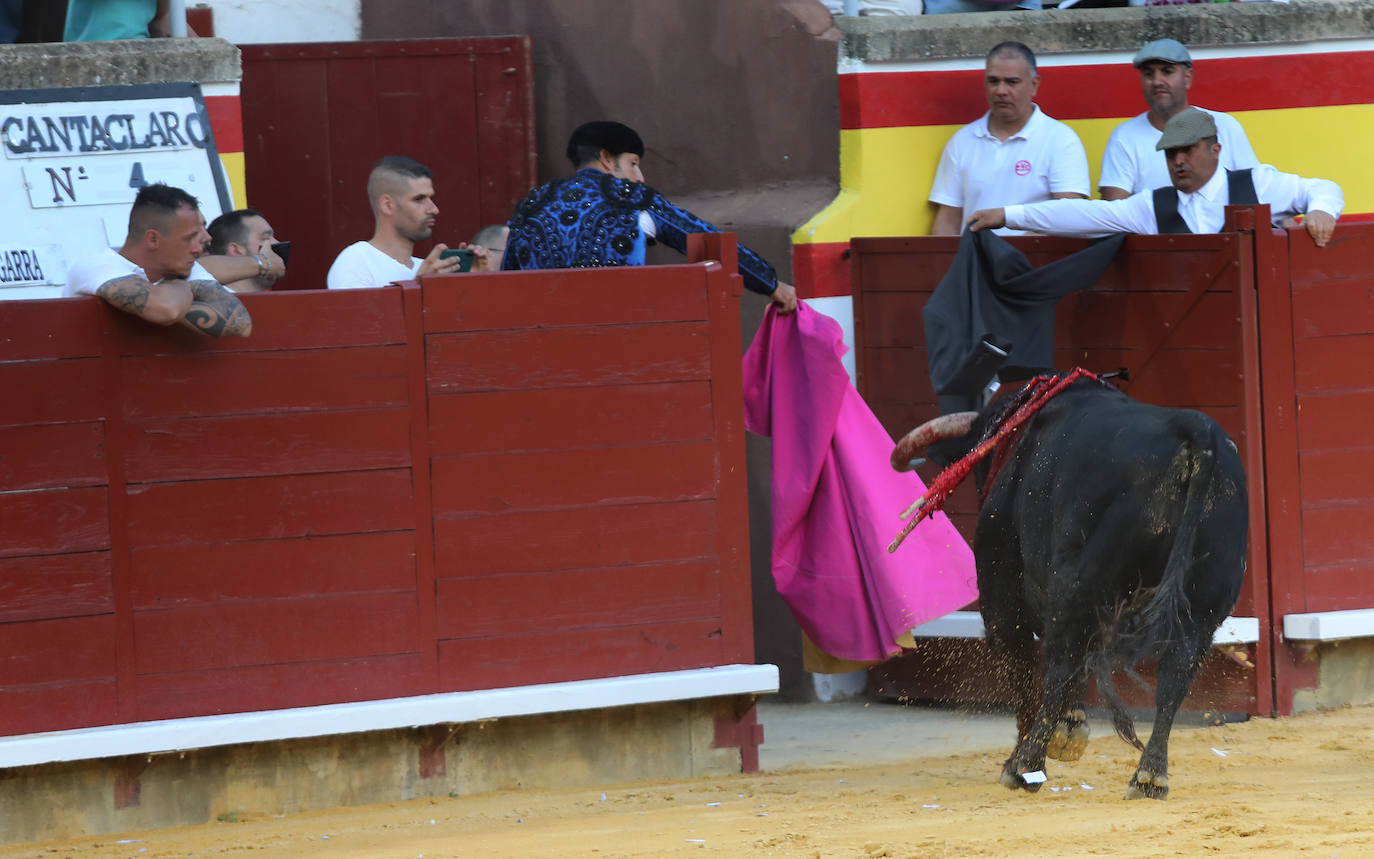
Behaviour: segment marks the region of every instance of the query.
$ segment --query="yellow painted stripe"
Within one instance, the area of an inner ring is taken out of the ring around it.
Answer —
[[[912,127],[841,130],[840,193],[833,202],[794,233],[793,243],[844,242],[855,236],[906,236],[928,234],[934,212],[927,199],[942,148],[959,126],[920,126]],[[1343,187],[1348,213],[1374,212],[1374,167],[1360,142],[1374,136],[1374,105],[1364,104],[1241,112],[1234,114],[1244,127],[1259,159],[1286,172],[1331,179]],[[1124,118],[1067,121],[1081,139],[1088,156],[1094,194],[1104,151],[1109,134]]]
[[[219,156],[222,163],[235,209],[246,208],[247,204],[244,159],[244,152],[220,152]]]

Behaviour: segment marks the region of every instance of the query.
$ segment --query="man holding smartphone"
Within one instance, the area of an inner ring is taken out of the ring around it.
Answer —
[[[424,260],[412,256],[414,244],[431,238],[439,210],[434,201],[432,172],[425,166],[405,156],[385,156],[378,161],[369,175],[367,191],[375,222],[374,237],[347,246],[336,258],[327,275],[327,288],[338,289],[377,287],[426,275],[454,273],[465,269],[462,255],[446,255],[447,245],[437,242]],[[459,249],[468,249],[466,243],[461,243]],[[478,257],[485,252],[473,251]]]

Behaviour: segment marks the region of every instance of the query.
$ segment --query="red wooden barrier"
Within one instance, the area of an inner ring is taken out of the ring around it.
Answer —
[[[0,736],[153,719],[299,706],[752,662],[739,364],[736,286],[720,264],[654,268],[649,289],[642,269],[437,277],[401,288],[246,295],[254,336],[230,343],[150,326],[89,299],[0,303],[0,385],[7,394],[0,429]]]
[[[383,155],[408,155],[433,169],[439,215],[434,238],[451,245],[468,240],[482,225],[506,222],[517,203],[536,181],[532,57],[528,36],[487,38],[241,45],[243,72],[241,88],[246,182],[250,206],[264,213],[280,238],[293,241],[289,273],[279,288],[304,289],[320,287],[335,256],[348,244],[371,237],[375,225],[364,187],[370,167]],[[423,243],[417,255],[423,256],[430,244]]]
[[[1083,366],[1100,372],[1126,366],[1131,375],[1127,390],[1141,401],[1202,410],[1215,417],[1237,442],[1246,461],[1251,491],[1250,561],[1245,586],[1234,614],[1260,618],[1261,641],[1253,650],[1257,669],[1244,671],[1234,663],[1214,657],[1194,687],[1190,706],[1261,713],[1274,709],[1270,623],[1264,436],[1260,393],[1256,233],[1249,231],[1206,236],[1130,237],[1109,270],[1092,290],[1068,296],[1058,306],[1055,353],[1056,367]],[[958,239],[854,239],[856,362],[859,388],[894,437],[938,413],[928,374],[920,310],[952,262]],[[981,642],[922,646],[906,663],[880,669],[880,684],[897,694],[915,697],[1002,700],[1003,692],[979,682],[968,661],[983,658]],[[1030,238],[1013,240],[1037,266],[1086,246],[1082,239]],[[966,536],[972,537],[976,505],[971,485],[957,492],[950,514]],[[1264,266],[1286,241],[1263,230]],[[1132,704],[1149,704],[1149,699],[1136,693]]]

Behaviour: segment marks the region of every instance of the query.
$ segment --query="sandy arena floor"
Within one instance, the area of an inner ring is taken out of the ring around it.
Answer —
[[[731,857],[1033,857],[1123,856],[1364,857],[1374,855],[1374,796],[1368,788],[1374,756],[1374,707],[1365,706],[1270,720],[1175,730],[1171,745],[1171,796],[1166,802],[1121,799],[1138,754],[1114,736],[1095,736],[1081,762],[1049,765],[1049,781],[1038,795],[1006,791],[995,782],[1007,747],[918,759],[911,748],[888,763],[819,768],[793,768],[760,774],[558,791],[534,791],[401,803],[278,817],[249,815],[234,822],[0,849],[0,857],[158,859],[165,857],[338,857],[342,859],[441,859],[445,857],[648,857],[717,855]]]

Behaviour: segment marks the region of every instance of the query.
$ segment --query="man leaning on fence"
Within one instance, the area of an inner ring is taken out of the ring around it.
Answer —
[[[1222,146],[1217,140],[1217,127],[1210,113],[1190,107],[1170,118],[1156,147],[1168,163],[1173,185],[1151,191],[1143,191],[1121,200],[1059,200],[976,211],[969,220],[969,229],[976,230],[1006,226],[1055,235],[1096,236],[1114,233],[1164,234],[1220,232],[1224,225],[1226,205],[1267,204],[1275,225],[1293,216],[1304,215],[1303,226],[1319,248],[1328,244],[1344,205],[1342,190],[1333,181],[1289,175],[1263,163],[1252,170],[1229,171],[1218,168]]]
[[[137,194],[131,210],[127,238],[121,248],[104,248],[78,261],[69,270],[63,296],[97,295],[115,308],[159,325],[179,324],[211,337],[249,336],[252,326],[251,318],[238,298],[197,262],[210,240],[197,199],[182,189],[159,183],[144,186]]]

